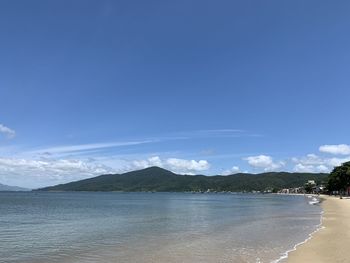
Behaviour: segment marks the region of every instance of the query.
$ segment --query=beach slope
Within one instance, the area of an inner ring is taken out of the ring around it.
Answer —
[[[321,263],[325,262],[340,263],[350,262],[350,249],[349,245],[350,237],[350,199],[340,199],[338,198],[325,196],[322,205],[324,211],[323,218],[322,229],[314,234],[312,238],[307,242],[297,247],[296,251],[290,252],[287,263],[299,263],[310,262]]]

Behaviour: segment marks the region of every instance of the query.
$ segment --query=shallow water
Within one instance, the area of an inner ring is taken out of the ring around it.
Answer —
[[[48,262],[52,263],[99,262],[104,263],[119,262],[270,262],[279,258],[286,251],[307,238],[309,233],[315,230],[320,221],[321,208],[316,205],[310,205],[307,197],[296,196],[238,194],[200,194],[178,193],[92,193],[85,192],[64,193],[27,193],[0,193],[0,262],[13,263],[34,263]]]

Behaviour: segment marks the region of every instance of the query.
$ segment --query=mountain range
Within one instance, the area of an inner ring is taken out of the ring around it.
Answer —
[[[0,191],[29,191],[29,189],[15,186],[11,186],[2,184],[0,184]]]
[[[95,177],[74,182],[38,189],[35,191],[125,191],[129,192],[144,191],[167,192],[202,191],[231,191],[235,192],[250,191],[278,190],[283,188],[287,188],[303,186],[309,180],[314,180],[318,183],[326,182],[329,174],[321,173],[299,173],[277,172],[270,172],[258,174],[239,173],[226,176],[183,175],[177,174],[159,167],[151,167],[145,169],[119,174],[108,174]]]

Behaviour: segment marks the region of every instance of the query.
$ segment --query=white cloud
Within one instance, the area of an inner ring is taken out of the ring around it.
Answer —
[[[285,163],[281,161],[279,162],[274,162],[272,157],[271,156],[263,155],[260,155],[256,156],[252,156],[242,159],[245,160],[246,160],[251,167],[258,169],[262,169],[265,171],[275,171],[281,169],[284,165],[285,167]]]
[[[324,165],[305,165],[301,163],[299,163],[295,165],[294,170],[295,172],[306,173],[317,173],[315,172],[325,173],[329,172],[329,167],[328,167]]]
[[[155,166],[170,170],[176,173],[187,174],[196,174],[209,169],[210,165],[206,160],[191,160],[172,158],[163,159],[158,156],[153,156],[149,158],[137,160],[117,158],[109,158],[105,159],[101,158],[93,159],[94,158],[84,159],[55,158],[50,155],[41,155],[41,158],[10,158],[0,157],[0,183],[31,188],[35,188],[69,182],[89,178],[103,174],[116,173],[122,173],[134,170]]]
[[[136,160],[132,162],[134,169],[141,169],[153,166],[156,166],[171,170],[172,171],[176,173],[183,173],[192,174],[196,172],[199,172],[207,170],[210,168],[210,164],[205,160],[198,160],[200,161],[174,158],[161,159],[159,156],[154,156],[152,157],[147,159],[141,160]]]
[[[340,145],[323,145],[319,147],[319,151],[324,153],[328,153],[336,155],[346,155],[350,154],[350,145],[342,144],[338,144]]]
[[[335,167],[340,165],[345,162],[350,161],[350,145],[342,144],[336,145],[322,145],[318,148],[320,152],[325,153],[336,155],[349,155],[341,158],[337,157],[328,158],[330,157],[321,156],[314,154],[309,154],[304,157],[298,157],[300,158],[295,157],[291,159],[294,164],[294,171],[299,172],[330,172]]]
[[[350,156],[342,158],[333,158],[327,159],[328,164],[333,167],[339,166],[346,162],[350,161]]]
[[[103,174],[115,172],[114,170],[101,164],[94,163],[94,160],[70,160],[62,159],[58,160],[54,159],[41,159],[37,160],[9,158],[0,158],[0,179],[2,183],[27,187],[32,187],[32,188],[78,180]]]
[[[296,172],[305,172],[310,173],[314,172],[314,166],[310,165],[306,165],[299,163],[295,165],[294,170]]]
[[[295,163],[300,163],[300,164],[308,166],[313,165],[320,165],[325,163],[325,159],[322,158],[314,154],[309,154],[304,157],[300,158],[295,157],[291,160]]]
[[[159,156],[154,156],[144,160],[138,160],[132,161],[132,166],[135,166],[130,168],[132,169],[142,169],[147,168],[153,166],[163,167],[163,162],[160,158]]]
[[[234,166],[230,169],[228,169],[222,172],[221,175],[229,175],[241,172],[239,167],[238,166]]]
[[[319,165],[318,167],[317,165],[317,170],[322,173],[326,173],[329,172],[329,168],[325,165]]]
[[[15,137],[16,133],[15,131],[7,127],[2,124],[0,124],[0,133],[4,134],[7,138],[11,138]]]
[[[159,167],[163,165],[162,162],[162,161],[159,156],[153,156],[155,157],[151,157],[149,158],[149,162],[150,162],[152,166],[159,166]]]
[[[294,171],[299,172],[329,172],[336,166],[338,166],[345,162],[350,161],[350,156],[342,158],[335,158],[337,157],[330,158],[326,158],[313,154],[309,154],[304,157],[298,158],[292,158],[292,160],[295,164],[294,169]]]
[[[210,166],[209,163],[205,160],[201,160],[197,161],[193,160],[189,160],[173,158],[170,158],[166,160],[166,162],[167,166],[174,170],[186,172],[187,171],[203,171],[208,170]]]

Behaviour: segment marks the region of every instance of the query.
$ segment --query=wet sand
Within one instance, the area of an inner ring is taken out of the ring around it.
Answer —
[[[349,244],[350,240],[350,199],[339,199],[339,197],[335,197],[323,196],[324,200],[321,204],[324,210],[322,225],[322,229],[315,233],[309,241],[297,247],[295,251],[289,253],[287,263],[302,263],[310,262],[321,263],[325,262],[340,263],[346,263],[350,262],[350,248]]]

